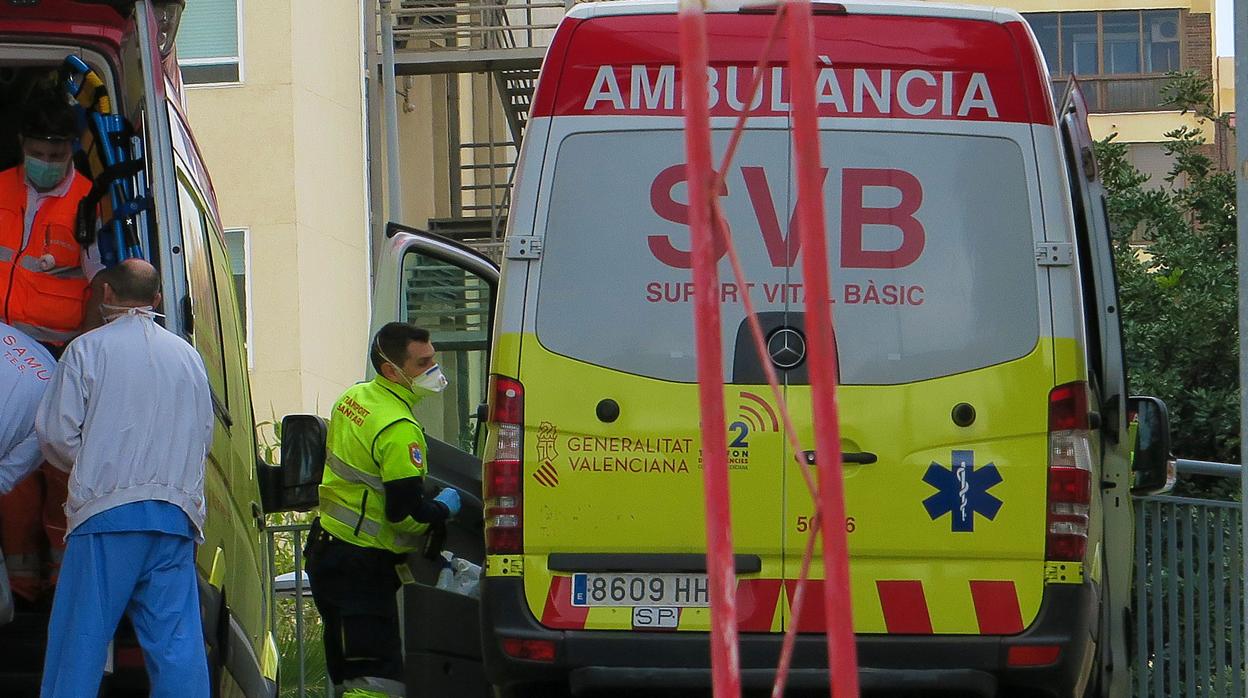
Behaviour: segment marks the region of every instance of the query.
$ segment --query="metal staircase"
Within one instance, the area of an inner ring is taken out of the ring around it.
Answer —
[[[515,141],[519,142],[526,125],[538,74],[538,69],[520,68],[516,69],[496,71],[494,74],[504,101],[504,108],[510,130]]]
[[[448,90],[447,124],[439,125],[445,131],[451,176],[446,209],[451,215],[428,220],[427,229],[474,246],[497,258],[500,254],[516,160],[528,118],[538,71],[553,30],[572,0],[379,0],[377,15],[383,43],[388,19],[393,39],[393,75],[382,75],[381,84],[409,75],[469,75],[472,95],[466,99],[457,88]],[[462,132],[472,136],[461,141]]]

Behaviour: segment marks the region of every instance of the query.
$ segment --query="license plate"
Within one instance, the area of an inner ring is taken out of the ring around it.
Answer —
[[[572,605],[580,607],[626,607],[649,606],[680,607],[709,607],[709,588],[707,574],[645,574],[575,573],[572,578]]]
[[[675,607],[634,607],[632,613],[632,626],[636,629],[677,629],[679,622],[680,610]]]

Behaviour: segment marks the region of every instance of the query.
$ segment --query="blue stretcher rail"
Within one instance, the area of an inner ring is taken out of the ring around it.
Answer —
[[[151,203],[144,180],[143,156],[141,139],[129,137],[130,128],[123,116],[115,112],[102,80],[82,59],[75,55],[65,57],[65,89],[74,100],[83,134],[79,140],[81,149],[87,154],[95,185],[84,201],[85,210],[80,212],[80,241],[86,243],[93,237],[98,246],[102,263],[107,267],[129,258],[145,258],[143,245],[148,227]],[[108,199],[101,222],[97,217],[95,210],[106,192]]]

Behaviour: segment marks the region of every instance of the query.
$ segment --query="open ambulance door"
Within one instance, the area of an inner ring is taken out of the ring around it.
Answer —
[[[483,255],[454,240],[391,222],[387,227],[387,242],[376,267],[370,337],[388,322],[403,321],[429,330],[437,353],[435,358],[451,383],[441,395],[418,402],[415,412],[428,440],[429,481],[436,487],[454,487],[460,491],[464,508],[448,530],[447,549],[480,564],[484,560],[481,502],[481,465],[478,446],[482,435],[495,302],[500,274],[498,265]],[[373,375],[371,364],[366,370]]]
[[[1068,84],[1059,119],[1070,183],[1088,335],[1088,366],[1099,403],[1097,409],[1101,416],[1101,433],[1108,449],[1123,441],[1126,424],[1126,382],[1123,364],[1123,350],[1111,235],[1104,189],[1100,180],[1093,148],[1094,142],[1089,130],[1086,101],[1076,81],[1072,79]],[[1105,479],[1125,478],[1127,473],[1108,467]],[[1128,484],[1125,479],[1121,483],[1125,491]]]
[[[1100,416],[1099,445],[1101,469],[1099,475],[1103,534],[1095,541],[1101,552],[1091,559],[1102,559],[1101,569],[1085,569],[1085,574],[1102,586],[1100,646],[1102,692],[1106,696],[1127,696],[1130,688],[1128,661],[1132,655],[1126,645],[1130,624],[1133,519],[1130,492],[1132,484],[1130,450],[1127,428],[1128,398],[1112,241],[1105,193],[1100,179],[1088,122],[1088,106],[1078,83],[1072,78],[1068,83],[1058,116],[1073,209],[1076,251],[1084,306],[1088,370],[1094,402],[1090,408]]]
[[[149,239],[141,241],[150,260],[160,270],[166,329],[186,337],[189,332],[189,290],[186,276],[185,251],[180,222],[173,149],[172,128],[168,109],[164,68],[160,51],[158,23],[150,0],[140,0],[134,4],[135,34],[125,38],[122,52],[125,81],[124,90],[128,97],[141,91],[141,100],[127,100],[130,105],[142,104],[142,113],[129,115],[136,128],[146,135],[144,156],[154,209],[155,231],[149,231]]]
[[[443,549],[483,566],[485,560],[482,500],[482,468],[478,446],[484,436],[485,404],[495,303],[500,275],[497,263],[454,240],[391,222],[387,227],[387,246],[379,252],[375,273],[370,337],[388,322],[404,321],[429,330],[438,361],[450,382],[444,393],[418,402],[414,413],[426,431],[429,486],[456,488],[461,495],[462,511],[447,524]],[[433,587],[440,564],[414,560],[412,566],[418,583],[404,585],[400,609],[404,629],[406,682],[411,693],[481,697],[492,695],[481,666],[481,642],[478,599]]]

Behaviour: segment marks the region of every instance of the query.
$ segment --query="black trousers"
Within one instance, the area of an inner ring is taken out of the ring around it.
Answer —
[[[373,678],[403,681],[403,661],[396,593],[401,585],[395,567],[403,558],[391,552],[357,546],[335,538],[322,530],[318,519],[313,525],[305,550],[306,566],[314,603],[323,620],[323,636],[327,668],[331,683],[338,685],[352,679]]]

